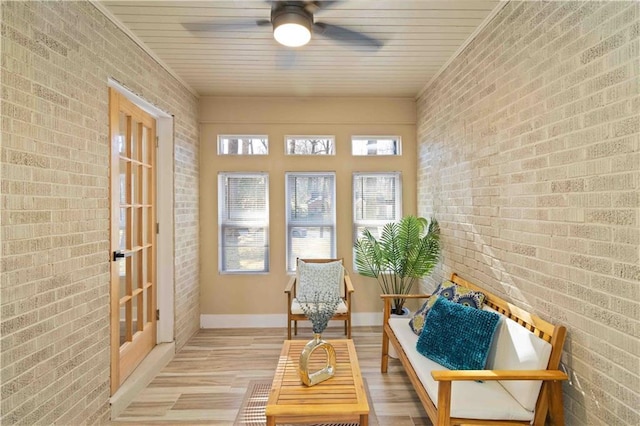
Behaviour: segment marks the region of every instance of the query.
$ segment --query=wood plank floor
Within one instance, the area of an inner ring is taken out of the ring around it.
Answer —
[[[286,337],[286,329],[274,328],[253,329],[202,329],[178,352],[174,358],[129,405],[120,417],[111,422],[115,425],[137,425],[170,424],[193,425],[199,424],[232,425],[250,380],[272,380],[283,341]],[[353,327],[352,334],[363,376],[367,383],[380,426],[425,426],[431,424],[399,362],[391,359],[387,375],[380,374],[381,327]],[[328,339],[344,338],[343,327],[328,327],[323,336]],[[297,339],[311,340],[312,334],[310,329],[299,329]]]

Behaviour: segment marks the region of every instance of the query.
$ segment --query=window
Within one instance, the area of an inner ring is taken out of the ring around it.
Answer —
[[[295,271],[296,263],[296,258],[334,258],[336,249],[335,226],[336,217],[335,208],[335,173],[286,173],[286,195],[287,271]]]
[[[385,156],[389,155],[394,156],[401,155],[401,138],[398,136],[352,136],[352,155],[357,156]]]
[[[335,155],[335,140],[334,136],[285,136],[285,151],[287,155]]]
[[[219,271],[225,273],[245,273],[268,272],[269,262],[268,228],[269,220],[268,195],[268,173],[220,173],[218,179],[219,192],[218,197],[219,225]]]
[[[400,220],[401,216],[402,197],[401,184],[401,176],[399,172],[389,172],[385,173],[353,173],[353,217],[354,243],[360,238],[364,229],[368,229],[377,238],[386,223]]]
[[[264,135],[218,135],[218,155],[268,155],[268,136]]]

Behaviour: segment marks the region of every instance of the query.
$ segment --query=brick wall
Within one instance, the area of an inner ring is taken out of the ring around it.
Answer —
[[[566,325],[569,333],[562,364],[572,378],[564,387],[566,420],[569,425],[640,425],[640,213],[640,2],[532,2],[510,2],[448,68],[428,87],[418,100],[418,208],[420,215],[437,215],[443,230],[443,265],[433,282],[454,270],[550,320]]]
[[[2,275],[0,283],[1,381],[1,424],[87,424],[107,422],[109,414],[109,197],[108,80],[111,76],[163,110],[175,115],[175,224],[176,336],[178,348],[198,329],[198,148],[197,99],[118,29],[89,2],[2,2],[0,8],[2,27],[1,51],[2,105],[1,173],[2,205]]]

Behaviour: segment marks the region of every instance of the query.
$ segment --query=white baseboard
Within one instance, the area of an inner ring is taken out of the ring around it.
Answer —
[[[222,315],[202,314],[200,317],[200,328],[265,328],[286,327],[286,314],[250,315]],[[356,313],[352,314],[352,326],[373,326],[382,324],[382,313],[369,312],[371,313]],[[303,327],[305,322],[301,322]]]
[[[368,312],[364,313],[356,313],[352,314],[352,326],[381,326],[382,324],[383,315],[382,312],[376,313],[378,312]]]

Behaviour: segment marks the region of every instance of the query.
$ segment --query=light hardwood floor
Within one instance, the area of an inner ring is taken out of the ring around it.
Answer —
[[[250,380],[272,379],[286,332],[285,328],[261,328],[257,329],[202,329],[176,354],[174,358],[130,404],[122,414],[111,423],[115,425],[190,424],[205,424],[232,425]],[[377,417],[380,425],[397,426],[431,425],[398,360],[390,360],[388,374],[380,374],[381,327],[353,327],[352,334],[363,376],[366,380]],[[331,326],[323,334],[323,339],[344,338],[343,327]],[[309,328],[301,328],[295,339],[311,340],[312,334]]]

